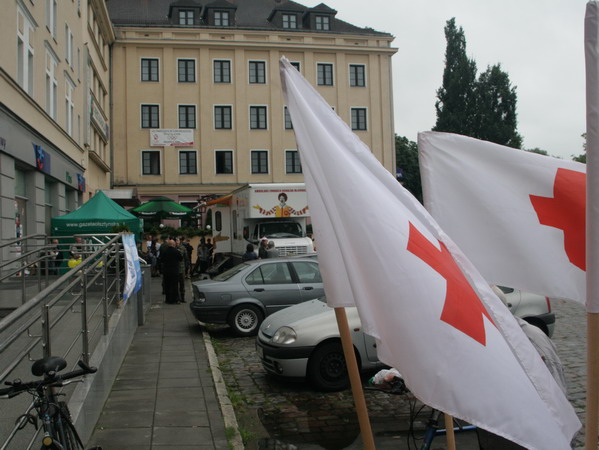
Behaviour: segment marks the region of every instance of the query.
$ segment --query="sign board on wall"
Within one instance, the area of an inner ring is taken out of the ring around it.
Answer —
[[[157,146],[161,147],[168,146],[178,146],[176,147],[190,146],[194,146],[194,136],[193,129],[150,129],[150,146]]]

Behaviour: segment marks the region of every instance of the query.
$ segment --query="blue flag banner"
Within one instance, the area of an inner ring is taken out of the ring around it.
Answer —
[[[123,292],[123,300],[126,302],[132,294],[138,292],[142,284],[142,277],[140,264],[134,236],[133,234],[122,234],[122,240],[124,248],[126,272],[125,286]]]

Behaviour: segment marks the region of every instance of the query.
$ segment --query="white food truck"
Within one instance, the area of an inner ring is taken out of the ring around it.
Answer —
[[[215,254],[231,255],[237,263],[245,251],[248,243],[253,243],[256,253],[262,236],[274,242],[280,256],[305,255],[314,253],[312,238],[306,236],[306,226],[309,213],[304,183],[276,183],[272,184],[248,184],[229,194],[205,203],[212,217],[212,229]]]

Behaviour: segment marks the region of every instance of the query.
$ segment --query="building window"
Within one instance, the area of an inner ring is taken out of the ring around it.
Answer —
[[[194,11],[192,10],[188,10],[183,9],[179,10],[179,25],[193,25],[194,23]]]
[[[352,130],[367,130],[367,121],[366,108],[351,108],[351,126]]]
[[[57,104],[57,87],[56,70],[58,62],[51,52],[46,52],[46,111],[50,117],[56,120]]]
[[[191,59],[178,59],[178,82],[195,82],[195,60]]]
[[[65,84],[65,101],[66,119],[65,128],[67,133],[71,136],[73,136],[74,105],[73,94],[75,88],[74,84],[67,77]]]
[[[301,72],[300,67],[300,62],[290,62],[290,64],[294,67],[295,67],[298,72]]]
[[[317,66],[317,84],[321,86],[333,86],[333,65],[329,63],[318,63]]]
[[[141,105],[141,124],[142,128],[159,128],[159,105]]]
[[[229,20],[229,12],[227,11],[215,11],[214,14],[214,25],[217,26],[228,26],[230,25]]]
[[[302,169],[298,150],[286,150],[285,154],[286,160],[286,174],[302,174]]]
[[[249,83],[254,84],[266,84],[265,73],[265,61],[249,61]]]
[[[327,31],[331,29],[330,26],[330,17],[328,16],[316,16],[315,18],[315,22],[316,30],[318,30]]]
[[[65,40],[66,44],[65,53],[65,59],[68,64],[73,68],[73,56],[74,40],[73,35],[68,25],[65,25]]]
[[[233,174],[233,152],[230,150],[217,150],[215,152],[216,174]]]
[[[288,29],[297,29],[297,16],[294,14],[282,14],[282,24],[283,28]]]
[[[33,62],[34,52],[32,44],[34,40],[34,31],[35,27],[25,12],[18,6],[17,23],[22,23],[24,27],[17,27],[17,80],[22,89],[26,91],[29,95],[33,95]],[[54,6],[57,3],[53,2]]]
[[[53,37],[56,38],[57,11],[57,0],[46,0],[46,26],[50,32]]]
[[[194,174],[193,175],[197,174],[197,151],[179,151],[179,173],[183,175],[190,174]]]
[[[214,123],[215,129],[232,129],[232,106],[214,106]]]
[[[155,58],[141,58],[141,81],[148,82],[159,82],[159,60]]]
[[[160,175],[160,151],[142,151],[142,175]]]
[[[250,129],[267,129],[267,106],[250,106]]]
[[[251,174],[268,174],[268,152],[265,150],[251,150]]]
[[[356,65],[352,64],[349,65],[350,77],[350,87],[365,87],[365,65]]]
[[[231,83],[231,62],[227,60],[214,60],[214,83]]]
[[[287,106],[285,106],[284,109],[284,126],[286,130],[290,130],[293,129],[293,125],[292,124],[291,119]]]
[[[196,128],[196,105],[179,105],[178,110],[178,118],[179,128]]]

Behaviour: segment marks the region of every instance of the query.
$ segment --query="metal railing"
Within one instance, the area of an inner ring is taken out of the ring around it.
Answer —
[[[121,304],[124,275],[123,253],[119,234],[100,236],[78,235],[83,238],[84,257],[79,261],[63,261],[59,268],[52,264],[51,258],[55,258],[53,239],[57,238],[38,235],[6,242],[0,245],[0,254],[9,254],[14,257],[0,259],[0,307],[10,302],[16,308],[5,317],[0,319],[0,383],[18,378],[31,379],[31,361],[51,355],[61,356],[66,359],[70,367],[74,367],[79,359],[89,362],[90,355],[101,340],[102,336],[108,334],[108,325],[111,315]],[[17,433],[19,426],[14,420],[28,408],[30,400],[23,395],[9,400],[0,400],[0,448],[30,448],[35,443],[37,434],[31,426]],[[60,244],[62,252],[66,255],[68,244]],[[5,252],[6,248],[16,248],[17,252]],[[67,388],[64,393],[68,396],[70,392]],[[57,237],[63,243],[66,238]]]

